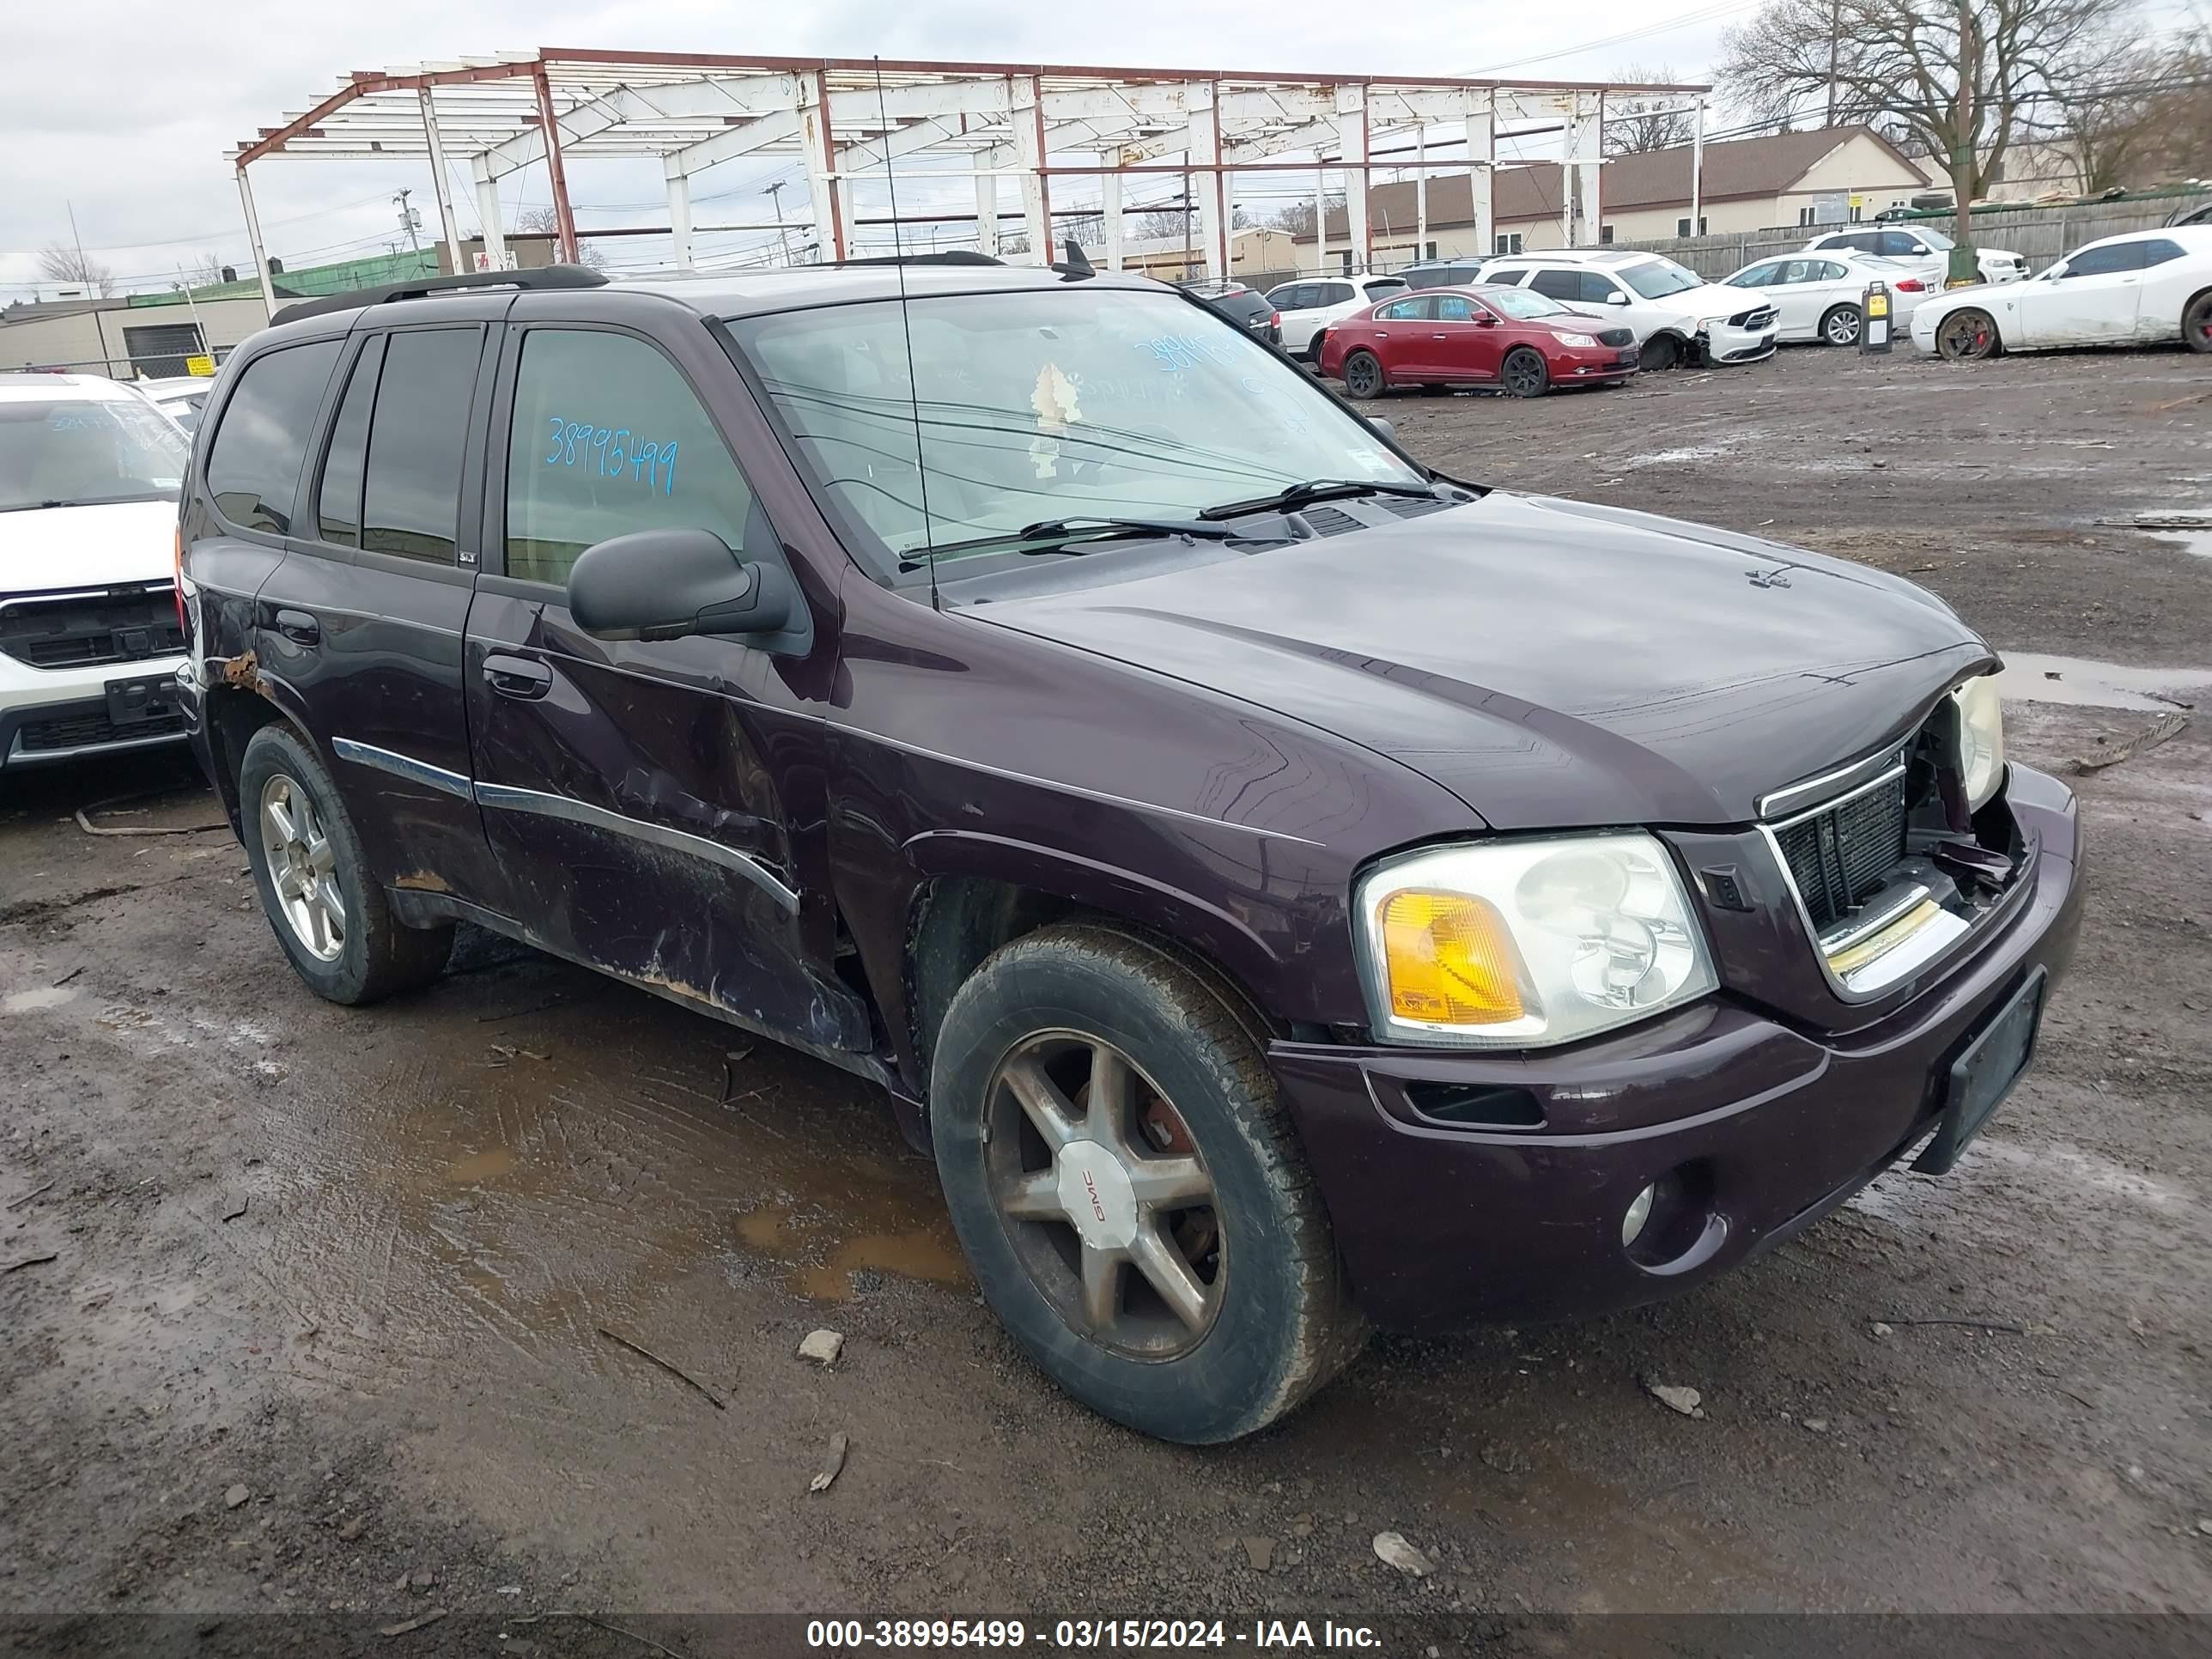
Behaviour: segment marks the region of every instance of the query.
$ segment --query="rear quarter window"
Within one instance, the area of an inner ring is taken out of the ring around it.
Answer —
[[[279,349],[257,357],[244,368],[238,386],[227,402],[210,450],[205,470],[206,486],[223,519],[236,526],[279,534],[288,534],[314,418],[340,354],[340,342],[331,339]]]

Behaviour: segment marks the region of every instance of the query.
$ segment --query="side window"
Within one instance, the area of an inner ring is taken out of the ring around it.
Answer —
[[[694,527],[711,531],[734,550],[745,550],[756,512],[753,494],[714,424],[684,379],[657,349],[635,337],[601,331],[534,328],[525,336],[516,387],[506,483],[505,573],[517,579],[562,585],[584,549],[615,536],[644,529]]]
[[[2141,243],[2121,243],[2086,249],[2076,254],[2069,262],[2063,277],[2070,278],[2136,270],[2142,268],[2145,245]]]
[[[1853,238],[1853,244],[1869,252],[1875,252],[1885,257],[1920,257],[1914,254],[1915,247],[1925,248],[1919,238],[1909,233],[1892,231],[1866,234]]]
[[[338,357],[341,343],[334,340],[278,349],[250,362],[224,410],[206,462],[206,483],[222,517],[240,526],[281,534],[290,533],[290,520],[316,412]]]
[[[1850,276],[1850,269],[1840,262],[1829,260],[1819,262],[1818,275],[1814,280],[1827,282],[1840,282],[1849,280]]]
[[[398,331],[388,337],[376,391],[368,447],[362,511],[362,549],[447,565],[455,562],[455,528],[469,414],[483,337],[480,328]]]
[[[1576,301],[1580,293],[1583,273],[1575,270],[1542,269],[1537,270],[1527,285],[1537,292],[1562,301]]]
[[[318,496],[318,529],[322,540],[348,546],[358,546],[362,487],[371,410],[385,347],[385,337],[372,335],[359,355],[333,423]]]
[[[1343,282],[1334,282],[1318,285],[1318,295],[1308,303],[1316,306],[1330,306],[1351,301],[1357,297],[1357,292],[1351,283]]]
[[[1377,321],[1402,321],[1420,319],[1425,313],[1426,301],[1417,299],[1408,299],[1378,307],[1375,314]]]
[[[2160,239],[2140,244],[2143,252],[2142,263],[2145,268],[2155,266],[2185,256],[2180,246],[2168,240]]]
[[[1586,270],[1581,273],[1577,298],[1584,302],[1609,303],[1614,295],[1620,291],[1613,280],[1600,272]]]
[[[1468,322],[1474,320],[1474,310],[1468,300],[1461,295],[1439,295],[1434,302],[1436,319],[1440,321]]]
[[[1772,284],[1780,267],[1775,263],[1770,262],[1746,269],[1728,279],[1728,284],[1743,288],[1761,288]]]
[[[1293,311],[1304,307],[1305,289],[1303,285],[1284,285],[1270,291],[1267,296],[1270,304],[1279,311]]]

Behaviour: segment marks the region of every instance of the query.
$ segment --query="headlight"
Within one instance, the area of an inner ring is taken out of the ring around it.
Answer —
[[[1588,349],[1595,347],[1597,343],[1594,337],[1579,333],[1562,333],[1556,336],[1562,344],[1572,348]]]
[[[1969,810],[1978,810],[1997,792],[2005,773],[2001,702],[1994,676],[1983,676],[1965,683],[1951,693],[1960,714],[1960,762]]]
[[[1698,319],[1698,331],[1708,331],[1723,325],[1728,320],[1724,314]]]
[[[1659,843],[1647,834],[1633,833],[1469,843],[1415,853],[1378,867],[1362,877],[1355,894],[1361,963],[1377,1037],[1440,1045],[1518,1048],[1558,1044],[1626,1024],[1713,991],[1717,981],[1673,864]]]

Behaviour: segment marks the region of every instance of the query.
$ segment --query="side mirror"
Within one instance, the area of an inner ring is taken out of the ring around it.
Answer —
[[[778,632],[790,623],[799,599],[788,574],[777,566],[743,562],[719,537],[702,528],[678,528],[635,532],[593,544],[579,556],[568,580],[568,607],[583,631],[601,639],[672,639],[691,635],[736,635]]]
[[[1480,326],[1492,327],[1499,325],[1500,319],[1494,314],[1486,311],[1474,313],[1472,320]]]
[[[1385,418],[1375,415],[1365,417],[1371,428],[1385,439],[1395,443],[1396,437],[1395,425]]]
[[[1606,298],[1606,303],[1617,306],[1626,306],[1629,302],[1628,296],[1616,289],[1610,292]]]
[[[1929,254],[1931,251],[1925,246],[1918,242],[1915,242],[1911,245],[1909,251],[1911,255],[1923,256]]]

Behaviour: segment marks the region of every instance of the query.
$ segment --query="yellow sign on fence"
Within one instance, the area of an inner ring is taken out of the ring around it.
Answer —
[[[186,374],[194,377],[210,378],[216,374],[216,365],[213,357],[208,355],[195,355],[185,357]]]

